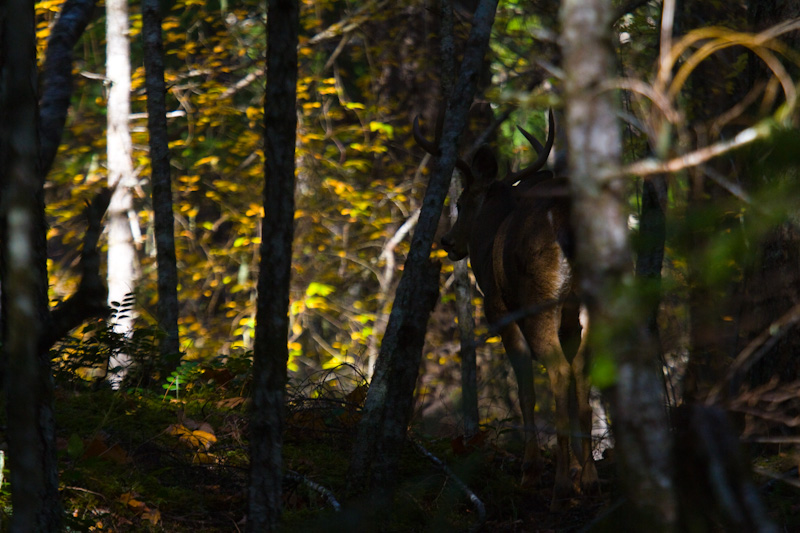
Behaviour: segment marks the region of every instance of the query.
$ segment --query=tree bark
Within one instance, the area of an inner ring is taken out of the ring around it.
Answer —
[[[608,93],[598,93],[596,88],[610,77],[614,63],[610,35],[612,4],[606,0],[564,0],[561,11],[568,143],[571,184],[574,198],[573,219],[577,240],[578,271],[581,290],[592,322],[589,332],[593,356],[611,362],[617,371],[611,396],[613,429],[618,451],[619,475],[631,509],[627,530],[666,531],[674,529],[677,513],[671,470],[671,446],[657,357],[657,347],[646,323],[642,323],[640,297],[631,283],[631,252],[628,237],[624,181],[608,178],[620,165],[621,144],[613,101]]]
[[[62,510],[59,501],[51,379],[47,351],[42,349],[42,340],[49,328],[46,258],[46,229],[43,198],[43,181],[39,166],[40,161],[38,129],[36,43],[33,3],[10,0],[5,5],[2,24],[0,109],[2,113],[0,120],[0,185],[2,189],[0,209],[0,276],[4,283],[2,296],[3,324],[3,352],[8,424],[8,450],[13,512],[10,527],[11,532],[44,531],[59,531]]]
[[[282,438],[284,422],[284,403],[288,355],[288,312],[293,236],[295,171],[297,52],[299,25],[299,7],[296,0],[269,0],[267,22],[268,44],[267,61],[268,75],[265,99],[265,156],[264,218],[262,224],[262,236],[253,363],[253,403],[250,425],[250,459],[251,463],[247,530],[253,532],[277,530],[281,507]]]
[[[166,89],[164,75],[162,32],[162,19],[158,0],[142,0],[144,57],[146,77],[148,124],[152,178],[152,198],[154,214],[158,284],[158,323],[166,335],[161,341],[160,352],[168,373],[178,365],[180,349],[178,325],[179,309],[177,291],[178,279],[174,233],[174,223],[166,113]]]
[[[467,115],[475,93],[478,75],[488,44],[497,4],[497,0],[482,0],[477,7],[457,82],[446,109],[439,157],[430,180],[397,293],[364,409],[351,459],[348,486],[351,493],[368,493],[385,503],[390,496],[395,482],[398,462],[411,412],[414,391],[428,319],[438,296],[439,265],[429,261],[433,240],[457,157],[458,141],[466,125]]]
[[[466,441],[476,435],[479,428],[479,419],[477,381],[477,365],[475,335],[475,325],[472,302],[472,291],[467,258],[454,263],[453,272],[453,286],[458,324],[459,338],[461,349],[461,410],[463,418],[463,434]],[[451,98],[456,76],[456,69],[454,25],[454,14],[451,0],[441,0],[440,48],[441,52],[441,79],[442,91],[445,102]],[[461,190],[461,184],[457,173],[453,174],[450,186],[449,195],[451,199],[449,216],[451,225],[456,223],[458,212],[455,199],[459,197]]]
[[[107,0],[106,5],[106,32],[107,40],[106,75],[110,84],[107,111],[107,121],[108,187],[113,191],[108,211],[108,299],[110,306],[124,304],[124,312],[116,313],[113,318],[115,332],[127,336],[131,335],[135,316],[134,312],[126,302],[126,297],[134,291],[136,276],[136,254],[129,215],[133,207],[131,184],[133,177],[132,156],[132,146],[129,128],[130,100],[130,66],[128,6],[127,0]],[[117,353],[111,357],[109,364],[109,380],[115,388],[120,386],[130,364],[130,355],[123,353]]]
[[[6,282],[0,296],[3,345],[4,388],[7,396],[9,461],[13,512],[10,531],[60,531],[62,512],[59,496],[49,349],[56,340],[90,317],[105,313],[106,289],[100,277],[97,243],[100,233],[100,221],[108,204],[108,191],[101,192],[86,209],[89,222],[80,261],[81,279],[78,291],[50,313],[47,296],[46,233],[43,185],[60,143],[71,94],[72,49],[91,18],[95,0],[67,0],[51,32],[43,75],[41,106],[36,105],[36,68],[33,5],[25,2],[8,2],[6,13],[14,13],[14,18],[2,17],[2,42],[0,46],[3,87],[0,91],[0,217],[0,278]]]
[[[663,365],[663,354],[661,350],[660,335],[658,325],[658,316],[661,300],[661,272],[663,263],[666,237],[667,180],[662,174],[644,178],[643,186],[638,238],[635,244],[636,260],[635,270],[638,286],[642,288],[643,306],[649,331],[657,351],[657,358]]]

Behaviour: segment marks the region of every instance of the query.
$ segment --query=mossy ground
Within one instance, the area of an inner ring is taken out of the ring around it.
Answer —
[[[69,531],[233,532],[245,529],[248,471],[246,378],[221,385],[198,374],[180,393],[135,389],[122,392],[59,383],[55,395],[62,499]],[[303,399],[290,395],[284,453],[285,467],[328,489],[343,505],[341,512],[334,512],[324,496],[298,481],[284,481],[283,532],[386,531],[390,532],[469,531],[479,522],[477,510],[454,479],[412,446],[407,446],[401,460],[398,486],[392,504],[379,508],[364,500],[345,500],[347,472],[358,413],[348,401],[354,397],[327,394]],[[576,497],[564,513],[549,512],[553,472],[552,456],[546,451],[547,468],[539,487],[520,487],[520,449],[488,427],[484,439],[468,450],[446,438],[415,434],[414,438],[440,460],[485,504],[486,516],[481,532],[520,532],[614,531],[619,501],[615,465],[607,460],[598,463],[603,490],[598,497]],[[770,517],[794,531],[800,522],[800,509],[796,504],[796,487],[759,480]],[[796,467],[796,456],[783,453],[761,461],[771,472]],[[0,493],[0,511],[5,524],[10,510],[7,482]]]

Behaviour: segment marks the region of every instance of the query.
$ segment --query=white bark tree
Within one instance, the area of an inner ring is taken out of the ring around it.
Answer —
[[[108,186],[113,192],[108,211],[108,302],[123,303],[127,295],[133,292],[137,275],[137,261],[133,238],[129,216],[133,206],[131,187],[133,178],[133,170],[131,158],[132,146],[129,128],[130,96],[130,62],[128,9],[127,0],[106,0],[106,34],[107,38],[106,75],[109,82],[109,91],[107,113],[107,146]],[[109,360],[109,370],[120,369],[109,374],[109,379],[114,387],[118,387],[125,375],[130,359],[128,354],[118,353]],[[114,316],[114,332],[130,336],[135,318],[132,308]]]
[[[616,369],[613,385],[605,391],[611,400],[614,437],[618,452],[620,481],[629,506],[619,527],[620,531],[675,531],[677,508],[672,476],[672,446],[657,356],[658,347],[647,322],[648,313],[642,290],[634,284],[631,271],[632,257],[626,222],[625,184],[618,171],[621,157],[621,141],[612,94],[597,90],[614,73],[611,31],[613,9],[610,0],[565,0],[561,5],[562,36],[561,43],[564,60],[567,134],[569,153],[570,182],[573,194],[573,221],[582,296],[588,308],[591,322],[589,336],[593,357],[610,362]]]

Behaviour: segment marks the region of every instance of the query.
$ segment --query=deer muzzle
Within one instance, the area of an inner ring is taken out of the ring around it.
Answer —
[[[468,255],[467,249],[461,250],[452,234],[447,232],[441,239],[441,246],[448,254],[448,258],[453,261],[457,261],[462,259]]]

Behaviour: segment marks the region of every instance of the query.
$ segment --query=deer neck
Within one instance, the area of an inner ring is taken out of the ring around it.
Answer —
[[[473,223],[473,228],[469,245],[469,253],[473,271],[479,286],[485,294],[490,288],[494,274],[493,261],[493,249],[502,224],[514,210],[518,204],[511,186],[502,182],[495,181],[489,187],[481,207]]]

